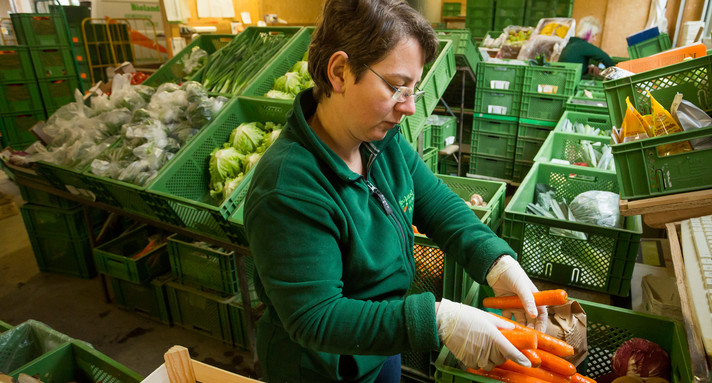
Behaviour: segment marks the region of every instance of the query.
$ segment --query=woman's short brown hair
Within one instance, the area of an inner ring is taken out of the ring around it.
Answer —
[[[419,13],[402,0],[326,0],[321,16],[313,33],[309,51],[308,68],[315,85],[314,95],[318,101],[322,95],[329,96],[333,90],[327,74],[329,60],[336,51],[345,51],[349,56],[349,62],[352,72],[358,81],[365,68],[364,64],[372,64],[380,61],[402,40],[407,37],[414,37],[423,49],[426,64],[434,60],[439,49],[439,44],[431,24]]]

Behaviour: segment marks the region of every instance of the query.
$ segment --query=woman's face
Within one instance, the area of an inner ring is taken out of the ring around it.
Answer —
[[[412,115],[415,111],[415,105],[412,97],[408,97],[404,102],[398,102],[393,99],[394,90],[386,82],[397,88],[402,86],[414,88],[420,80],[422,74],[424,57],[422,49],[417,41],[410,36],[398,43],[394,48],[382,61],[369,65],[371,69],[383,78],[382,79],[368,69],[363,72],[358,83],[355,83],[355,78],[349,69],[345,71],[345,84],[343,116],[343,120],[352,136],[360,141],[370,142],[383,139],[388,131],[398,124],[403,115]]]

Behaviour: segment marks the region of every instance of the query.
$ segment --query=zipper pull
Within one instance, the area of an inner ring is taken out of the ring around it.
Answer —
[[[367,180],[367,185],[372,195],[374,195],[379,201],[383,207],[387,215],[389,215],[393,214],[393,212],[385,197],[371,182]]]

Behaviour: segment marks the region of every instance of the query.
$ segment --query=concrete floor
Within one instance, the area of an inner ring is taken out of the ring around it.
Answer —
[[[251,353],[240,350],[203,335],[177,327],[172,327],[139,315],[121,309],[105,300],[100,277],[88,280],[54,274],[39,272],[27,233],[20,214],[0,220],[0,320],[16,325],[28,319],[35,319],[71,337],[89,342],[99,351],[145,377],[163,363],[163,355],[172,345],[182,345],[190,350],[192,358],[229,371],[256,378]],[[12,195],[18,207],[23,203],[16,185],[9,180],[4,172],[0,171],[0,192]]]

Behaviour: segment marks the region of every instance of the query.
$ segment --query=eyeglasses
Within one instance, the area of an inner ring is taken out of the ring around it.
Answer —
[[[425,92],[421,90],[415,85],[415,89],[403,86],[399,87],[396,87],[391,84],[371,68],[368,65],[364,64],[371,72],[377,76],[382,80],[390,87],[394,90],[394,95],[393,93],[392,99],[400,103],[405,102],[409,96],[413,96],[414,102],[417,102],[424,96]]]

